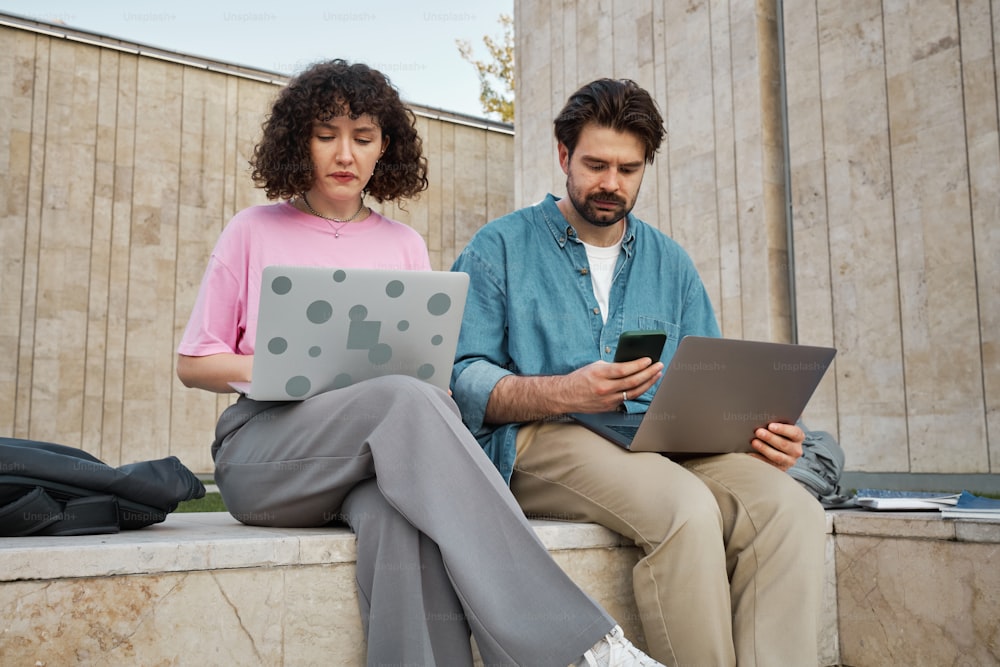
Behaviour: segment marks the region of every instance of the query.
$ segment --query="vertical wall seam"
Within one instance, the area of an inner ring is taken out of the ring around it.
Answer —
[[[93,111],[93,158],[89,213],[90,239],[87,266],[86,313],[83,331],[83,343],[82,368],[83,374],[81,405],[78,430],[79,434],[78,447],[85,449],[85,445],[88,398],[89,368],[90,364],[91,320],[93,293],[94,251],[96,243],[96,216],[95,212],[99,178],[98,158],[100,146],[101,81],[102,73],[101,61],[104,55],[101,49],[97,49],[97,89]],[[98,443],[98,453],[100,453],[100,444]]]
[[[881,40],[883,59],[883,92],[886,102],[886,135],[888,155],[888,172],[891,213],[890,217],[893,234],[893,261],[895,269],[897,296],[897,314],[900,327],[900,357],[903,411],[903,421],[905,432],[907,472],[913,473],[906,367],[907,363],[906,354],[904,316],[902,303],[903,299],[900,275],[898,242],[899,236],[896,213],[896,191],[894,175],[891,112],[891,102],[889,90],[886,37],[884,1],[880,10]]]
[[[47,140],[48,102],[51,78],[51,40],[37,37],[35,45],[35,61],[33,69],[37,74],[40,47],[48,52],[45,63],[47,69],[41,123],[41,128],[36,128],[35,122],[37,111],[34,105],[35,95],[33,95],[31,130],[32,139],[29,145],[29,163],[33,160],[36,131],[40,132],[42,146],[41,163],[38,168],[40,182],[38,191],[39,195],[37,214],[37,224],[34,230],[36,237],[33,289],[33,300],[30,304],[31,325],[30,348],[30,361],[29,382],[26,390],[26,438],[33,432],[32,419],[34,401],[33,390],[36,369],[35,362],[37,331],[37,314],[39,295],[39,282],[41,261],[42,233],[44,214],[45,167],[47,159],[47,152],[44,147]],[[34,170],[29,167],[28,199],[26,209],[27,217],[30,218],[30,197],[31,193],[30,180],[31,174]],[[27,243],[27,232],[28,224],[26,224],[25,242]],[[25,277],[27,274],[27,262],[25,262]],[[24,293],[24,286],[22,282],[22,296]],[[19,358],[21,349],[19,345]]]
[[[972,243],[973,280],[976,308],[977,335],[980,361],[980,385],[982,393],[982,410],[984,431],[986,438],[986,448],[985,448],[987,471],[992,470],[990,439],[989,398],[987,381],[986,366],[984,362],[983,317],[980,293],[979,268],[976,249],[976,224],[975,205],[973,193],[973,167],[969,142],[969,124],[968,107],[966,98],[967,90],[965,75],[965,60],[963,50],[961,10],[961,0],[956,0],[955,4],[959,55],[958,59],[959,77],[962,87],[962,108],[963,134],[965,149],[965,167],[969,182],[968,195],[970,235]],[[991,51],[994,55],[994,63],[996,56],[993,41],[993,23],[992,6],[988,4],[990,15],[990,28]],[[994,94],[996,98],[997,86],[994,82]]]
[[[830,326],[831,343],[833,347],[837,348],[836,324],[833,293],[834,287],[834,271],[831,253],[830,200],[829,196],[830,186],[826,155],[826,128],[823,89],[823,76],[821,38],[818,8],[815,7],[815,33],[817,37],[816,46],[817,77],[819,94],[818,99],[822,153],[824,157],[822,162],[824,194],[823,199],[823,213],[826,226],[826,238],[828,261],[829,302],[831,327]],[[841,414],[839,402],[839,375],[835,373],[833,377],[834,389],[834,416],[837,433],[840,434],[840,426]],[[836,358],[833,363],[836,367]]]
[[[777,0],[776,7],[777,47],[779,86],[779,101],[782,145],[783,185],[785,205],[787,292],[789,315],[790,339],[793,344],[798,342],[794,241],[794,212],[792,190],[788,100],[786,70],[786,59],[783,10],[783,0]]]

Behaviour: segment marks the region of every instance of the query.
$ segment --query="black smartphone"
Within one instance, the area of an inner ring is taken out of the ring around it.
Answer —
[[[622,333],[619,339],[614,361],[619,362],[629,361],[648,356],[654,362],[659,361],[666,339],[666,333],[661,330],[633,330]]]

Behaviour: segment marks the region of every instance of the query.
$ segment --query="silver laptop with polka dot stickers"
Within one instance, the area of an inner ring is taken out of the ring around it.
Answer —
[[[383,375],[398,374],[419,378],[446,390],[449,383],[468,287],[468,274],[455,272],[325,268],[293,266],[269,266],[263,270],[252,379],[251,383],[231,383],[235,390],[257,400],[301,400],[313,395]]]

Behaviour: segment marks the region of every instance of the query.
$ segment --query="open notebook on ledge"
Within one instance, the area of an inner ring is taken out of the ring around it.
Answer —
[[[864,509],[887,511],[928,511],[939,512],[942,518],[955,519],[974,519],[1000,521],[1000,499],[978,496],[966,491],[959,493],[947,493],[887,490],[883,489],[859,489],[855,495],[856,504]]]
[[[1000,499],[979,496],[963,491],[955,505],[943,508],[941,512],[942,518],[959,519],[974,519],[1000,521]]]
[[[942,508],[955,505],[959,499],[960,493],[947,493],[908,491],[900,491],[880,489],[859,489],[856,493],[856,504],[862,508],[878,510],[941,510]]]

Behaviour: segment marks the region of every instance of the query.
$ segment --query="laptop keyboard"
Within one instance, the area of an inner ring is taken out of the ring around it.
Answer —
[[[638,426],[634,426],[618,424],[608,424],[607,426],[612,430],[627,438],[633,439],[638,429]]]

